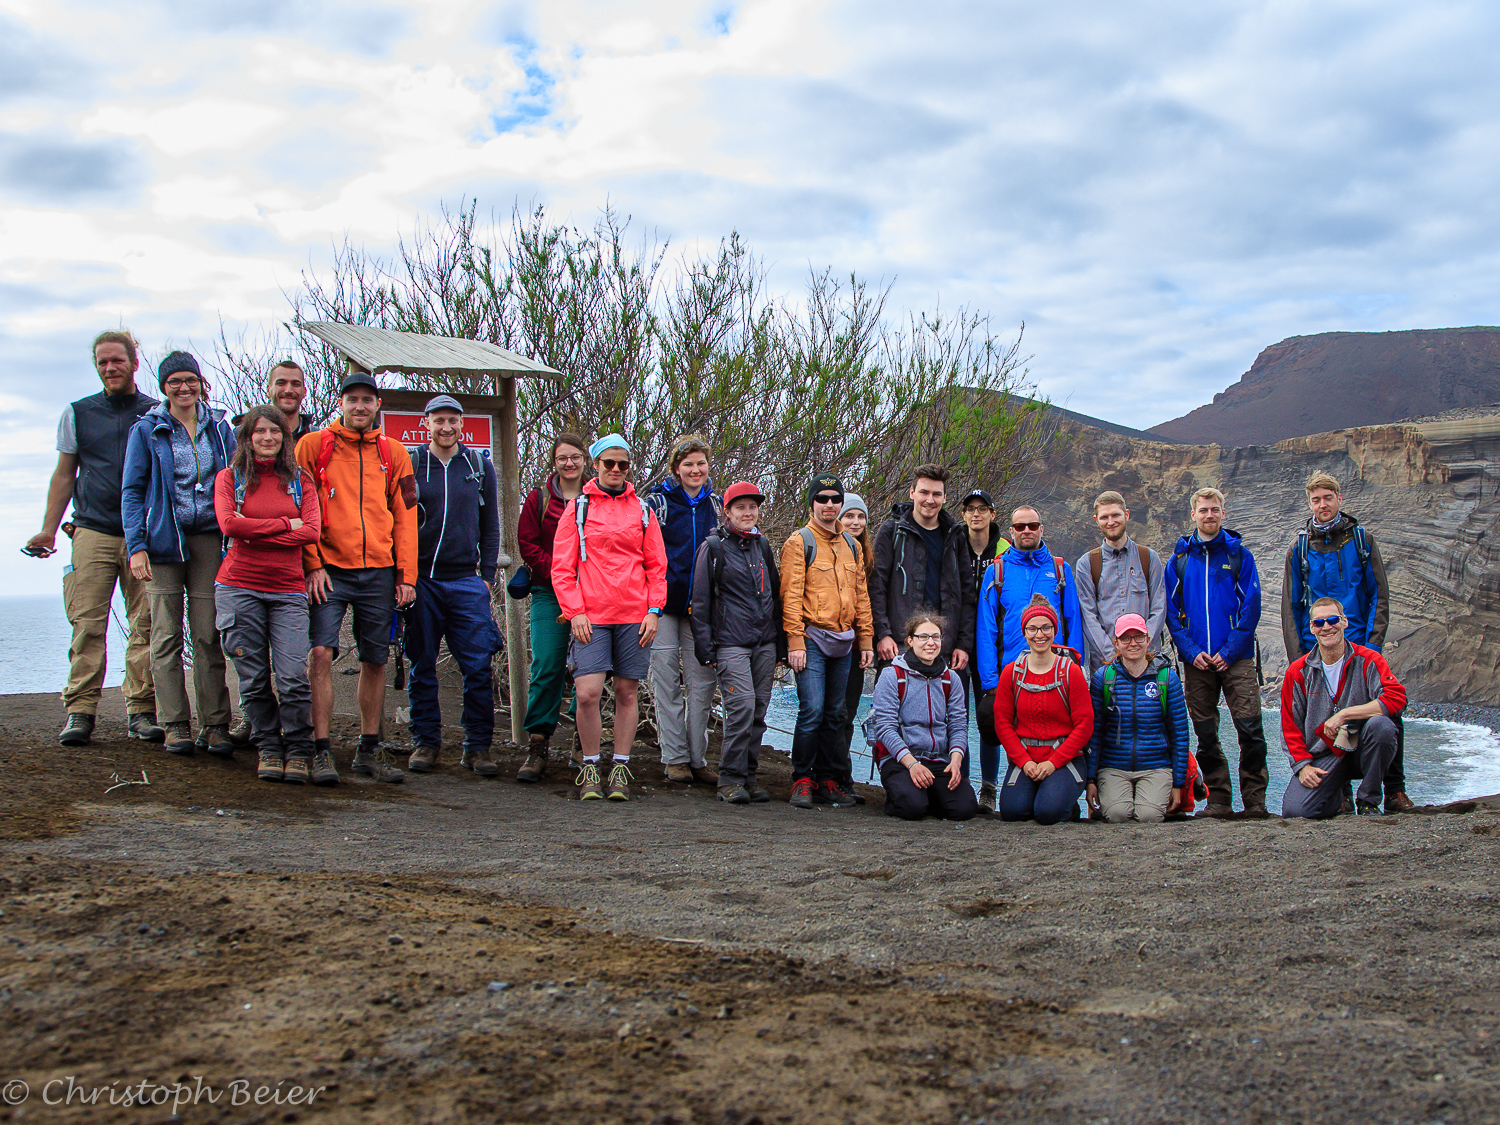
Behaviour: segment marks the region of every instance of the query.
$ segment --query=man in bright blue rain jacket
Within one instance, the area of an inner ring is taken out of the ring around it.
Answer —
[[[1198,759],[1209,793],[1205,816],[1227,817],[1233,814],[1230,771],[1219,740],[1219,697],[1224,696],[1238,737],[1241,796],[1246,816],[1266,816],[1265,795],[1268,782],[1267,751],[1255,665],[1255,632],[1261,613],[1261,593],[1255,561],[1238,534],[1222,526],[1227,511],[1222,491],[1202,487],[1194,493],[1189,508],[1197,531],[1179,539],[1171,562],[1165,567],[1168,627],[1184,663],[1184,684],[1188,709],[1198,741]]]

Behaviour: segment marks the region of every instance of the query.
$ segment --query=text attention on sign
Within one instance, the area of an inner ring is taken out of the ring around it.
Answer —
[[[425,425],[425,415],[413,412],[383,411],[383,428],[387,436],[409,447],[415,448],[429,443],[429,435]],[[492,418],[488,415],[471,415],[465,414],[461,440],[467,447],[486,449],[494,455],[492,436]]]

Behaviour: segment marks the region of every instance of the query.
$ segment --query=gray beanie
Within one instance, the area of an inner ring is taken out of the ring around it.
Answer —
[[[869,512],[866,504],[862,498],[857,494],[846,492],[842,508],[840,512],[840,516],[846,515],[853,511],[863,512],[869,519]]]

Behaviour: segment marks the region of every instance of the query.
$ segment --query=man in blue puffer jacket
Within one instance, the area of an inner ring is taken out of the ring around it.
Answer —
[[[1265,794],[1268,781],[1265,740],[1254,660],[1255,633],[1261,610],[1260,586],[1254,558],[1236,533],[1222,526],[1227,511],[1222,491],[1202,487],[1193,494],[1190,509],[1197,531],[1179,539],[1171,562],[1166,568],[1167,624],[1182,658],[1188,711],[1198,738],[1198,759],[1210,794],[1204,816],[1225,817],[1233,814],[1230,773],[1218,736],[1218,706],[1221,693],[1227,702],[1238,738],[1241,794],[1245,815],[1265,817]]]
[[[662,764],[668,780],[689,784],[695,781],[717,787],[718,776],[706,766],[707,726],[716,680],[714,669],[702,666],[696,659],[689,615],[696,553],[711,531],[723,523],[723,504],[710,479],[709,446],[700,435],[685,435],[675,440],[669,462],[671,474],[644,497],[660,525],[667,563],[667,594],[651,653],[650,683]]]

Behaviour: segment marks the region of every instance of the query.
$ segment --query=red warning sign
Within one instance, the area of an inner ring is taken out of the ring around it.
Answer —
[[[429,435],[425,425],[425,415],[413,412],[383,411],[383,428],[386,435],[413,449],[428,444]],[[492,416],[483,414],[465,414],[461,439],[465,446],[489,450],[494,457]]]

